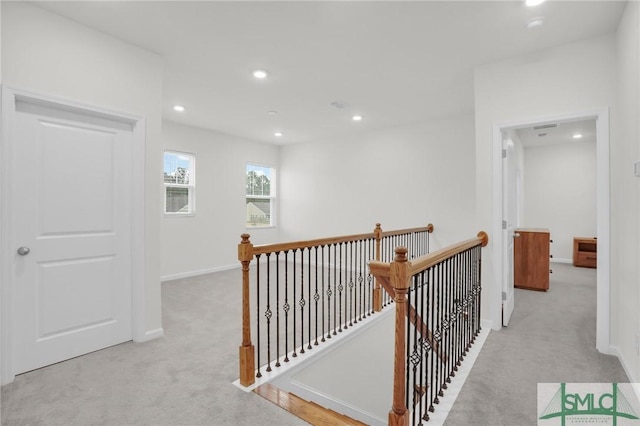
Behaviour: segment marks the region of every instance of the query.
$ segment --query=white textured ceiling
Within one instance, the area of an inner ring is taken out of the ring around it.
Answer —
[[[522,1],[288,1],[281,2],[217,1],[108,1],[36,2],[39,6],[159,54],[165,59],[163,118],[259,141],[282,144],[327,139],[333,136],[430,120],[473,111],[473,68],[481,64],[578,40],[613,33],[616,29],[626,2],[612,1],[552,1],[535,8],[527,8]],[[547,24],[535,30],[528,30],[525,23],[534,16],[544,16]],[[271,76],[265,81],[256,81],[250,73],[257,68],[269,70]],[[179,115],[170,108],[177,102],[188,109]],[[342,110],[329,106],[332,101],[341,101],[346,105]],[[350,117],[357,113],[365,118],[356,124]],[[273,137],[275,131],[284,132],[283,138]]]

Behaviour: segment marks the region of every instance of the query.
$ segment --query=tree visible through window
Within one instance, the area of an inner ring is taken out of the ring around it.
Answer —
[[[275,169],[267,166],[260,166],[252,164],[247,164],[246,171],[246,227],[258,227],[275,226],[274,218],[275,190]]]
[[[168,151],[164,151],[164,158],[165,214],[187,215],[195,213],[195,157],[191,154]]]

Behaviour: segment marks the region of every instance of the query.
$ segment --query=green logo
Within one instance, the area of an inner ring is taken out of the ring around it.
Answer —
[[[568,392],[566,383],[561,383],[559,388],[539,417],[540,421],[555,418],[560,418],[562,426],[565,426],[567,417],[574,416],[583,416],[584,423],[593,423],[593,416],[608,416],[612,420],[612,424],[616,426],[619,418],[635,420],[639,419],[632,405],[616,383],[612,383],[610,388],[600,392]],[[587,384],[580,384],[583,389]],[[578,422],[572,421],[574,424]]]

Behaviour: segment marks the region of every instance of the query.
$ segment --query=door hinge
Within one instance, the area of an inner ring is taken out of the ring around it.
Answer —
[[[506,149],[502,149],[502,157],[503,159],[507,158],[507,151]]]
[[[507,299],[507,293],[503,291],[502,294],[502,301],[506,301]]]
[[[505,230],[507,229],[507,222],[506,220],[502,220],[502,229]]]

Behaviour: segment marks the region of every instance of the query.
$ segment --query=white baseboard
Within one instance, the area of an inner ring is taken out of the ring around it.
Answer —
[[[187,278],[201,275],[229,270],[239,268],[240,264],[236,264],[228,265],[193,271],[189,271],[181,273],[165,275],[160,277],[161,282],[169,281],[179,279]]]
[[[156,328],[158,329],[150,330],[146,331],[143,337],[137,339],[133,338],[134,342],[139,343],[147,342],[148,341],[163,337],[164,333],[163,328]]]
[[[553,263],[572,264],[574,260],[570,259],[556,258],[552,258],[551,257],[550,262]]]
[[[628,378],[630,383],[638,383],[638,379],[632,372],[629,368],[627,363],[618,346],[611,345],[609,351],[611,355],[615,355],[619,360]]]

